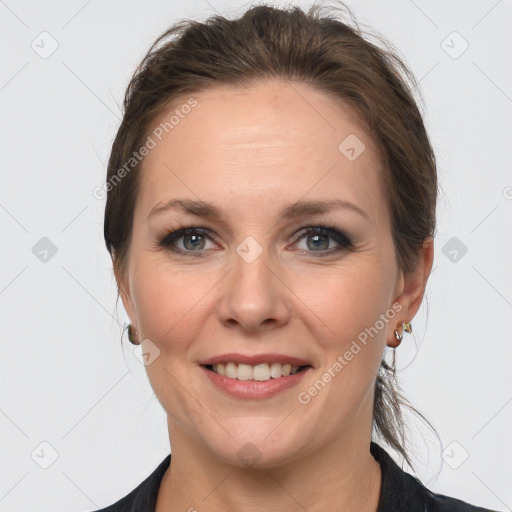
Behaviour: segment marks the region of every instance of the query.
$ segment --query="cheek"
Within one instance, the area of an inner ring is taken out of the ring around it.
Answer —
[[[308,313],[311,323],[310,328],[323,354],[324,360],[316,381],[312,383],[313,388],[302,390],[311,397],[311,408],[306,409],[314,415],[320,415],[326,408],[332,412],[325,425],[335,431],[344,418],[352,417],[362,408],[371,407],[371,395],[385,345],[387,330],[393,326],[394,309],[387,315],[387,321],[382,319],[389,307],[389,284],[385,273],[374,263],[363,268],[338,273],[335,278],[332,272],[328,279],[318,279],[315,286],[304,287],[301,293],[308,297],[307,305],[314,314]]]
[[[135,302],[140,330],[143,336],[152,340],[161,350],[175,353],[186,349],[197,334],[205,320],[202,316],[208,301],[207,293],[215,284],[211,273],[206,274],[192,265],[187,269],[173,265],[161,255],[150,254],[140,257],[135,263],[139,269],[132,282],[132,295]]]
[[[390,284],[385,272],[373,261],[369,257],[365,265],[358,265],[359,268],[348,268],[337,271],[327,271],[325,276],[317,276],[315,282],[304,283],[301,287],[298,280],[295,290],[302,289],[296,294],[307,299],[303,303],[314,313],[312,321],[320,328],[323,335],[318,336],[318,340],[325,340],[327,346],[341,350],[367,328],[374,325],[388,307]],[[380,329],[384,336],[386,329]]]
[[[311,323],[310,328],[320,347],[324,358],[320,379],[327,383],[324,388],[319,384],[320,391],[316,404],[320,408],[326,404],[338,412],[332,418],[333,424],[345,415],[353,414],[364,400],[364,396],[373,389],[374,378],[380,365],[388,331],[393,324],[394,309],[388,314],[386,320],[381,320],[389,307],[389,280],[386,276],[390,274],[383,271],[373,258],[368,258],[357,268],[351,268],[339,273],[330,272],[328,278],[317,280],[315,286],[304,287],[301,293],[308,297],[307,305],[316,314],[310,315]]]

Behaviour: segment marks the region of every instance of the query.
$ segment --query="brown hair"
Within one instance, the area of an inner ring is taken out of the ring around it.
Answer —
[[[118,286],[125,273],[132,233],[133,215],[138,191],[140,164],[126,172],[126,163],[144,143],[153,122],[179,99],[217,85],[246,85],[256,80],[277,78],[305,83],[353,107],[366,124],[382,155],[383,181],[392,224],[392,233],[398,266],[406,274],[416,269],[420,249],[426,238],[434,235],[437,192],[437,177],[435,157],[413,94],[418,87],[414,77],[389,43],[377,35],[379,46],[363,38],[359,25],[345,5],[340,2],[355,22],[354,28],[336,18],[337,7],[314,6],[306,13],[296,6],[285,10],[263,5],[253,6],[236,21],[213,15],[203,23],[186,19],[175,24],[155,41],[136,70],[128,86],[124,100],[124,116],[114,141],[108,165],[104,234],[107,249],[111,255]],[[374,398],[374,430],[412,466],[406,450],[402,406],[411,407],[402,396],[389,366],[383,360],[377,377]],[[125,172],[119,180],[119,171],[124,165]]]

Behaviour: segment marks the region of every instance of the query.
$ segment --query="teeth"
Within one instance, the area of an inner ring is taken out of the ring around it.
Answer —
[[[257,365],[252,368],[252,376],[253,380],[262,381],[266,381],[270,379],[271,377],[270,368],[268,364],[266,363],[262,363],[264,364]]]
[[[227,363],[225,367],[225,376],[227,377],[236,379],[237,377],[237,365],[234,363]],[[213,367],[215,372],[215,364]]]
[[[267,381],[273,378],[278,378],[291,375],[297,373],[300,367],[289,364],[271,363],[272,364],[264,363],[255,366],[244,364],[238,364],[231,362],[224,364],[220,363],[212,367],[214,372],[227,377],[240,380],[246,380]]]
[[[250,380],[252,377],[253,371],[251,365],[239,364],[237,368],[237,379],[240,380]]]
[[[278,378],[282,376],[282,365],[279,363],[272,363],[270,367],[270,376],[273,378]]]

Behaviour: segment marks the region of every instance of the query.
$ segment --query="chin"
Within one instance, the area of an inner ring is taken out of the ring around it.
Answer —
[[[301,444],[290,432],[281,431],[279,436],[268,435],[280,423],[274,421],[271,429],[265,421],[265,428],[254,429],[254,425],[244,429],[244,421],[239,425],[238,434],[232,433],[233,437],[229,437],[229,441],[222,439],[210,444],[210,448],[217,458],[228,464],[241,468],[266,469],[275,468],[291,462],[296,458]]]
[[[244,444],[240,444],[238,450],[227,453],[216,453],[217,457],[227,464],[240,468],[251,470],[273,469],[284,465],[291,462],[296,449],[290,450],[286,447],[279,448],[275,446],[271,447],[258,445],[250,441]]]

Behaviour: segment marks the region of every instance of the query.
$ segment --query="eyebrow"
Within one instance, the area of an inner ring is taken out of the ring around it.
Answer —
[[[289,205],[280,212],[280,217],[285,219],[323,214],[334,209],[346,209],[355,212],[369,220],[368,214],[356,205],[348,201],[339,199],[324,201],[317,200],[309,201],[299,201]],[[157,205],[148,213],[147,220],[151,217],[173,209],[177,209],[194,216],[215,219],[220,221],[224,221],[224,217],[220,209],[213,204],[205,202],[201,200],[179,199],[173,199],[166,202],[162,205]]]

